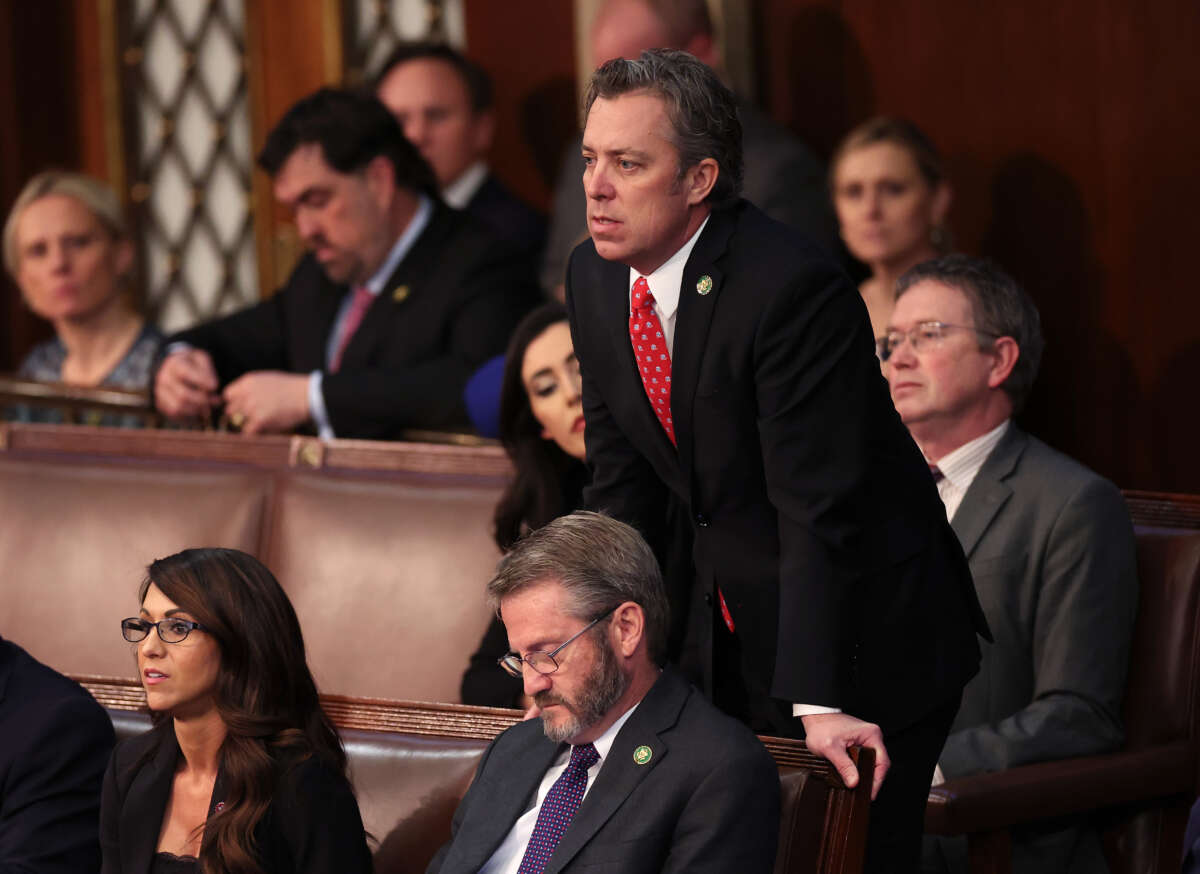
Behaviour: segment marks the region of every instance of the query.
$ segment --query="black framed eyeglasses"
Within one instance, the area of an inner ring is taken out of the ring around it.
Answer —
[[[894,330],[876,340],[876,352],[880,360],[886,362],[900,345],[907,339],[911,343],[914,352],[919,351],[923,345],[935,345],[943,340],[950,330],[962,330],[971,331],[987,337],[998,338],[1002,335],[969,326],[951,324],[938,321],[919,322],[907,331]]]
[[[617,607],[613,606],[590,622],[560,645],[550,652],[536,651],[528,653],[524,658],[514,653],[507,654],[498,660],[498,665],[506,672],[512,676],[519,678],[523,676],[523,666],[527,665],[540,674],[551,674],[558,670],[559,665],[555,657],[567,646],[613,613]]]
[[[139,618],[126,618],[121,621],[121,627],[123,638],[130,642],[139,642],[145,639],[150,632],[151,628],[156,628],[160,640],[166,643],[179,643],[186,639],[193,630],[207,630],[202,624],[193,621],[179,618],[169,618],[156,622],[152,622]]]

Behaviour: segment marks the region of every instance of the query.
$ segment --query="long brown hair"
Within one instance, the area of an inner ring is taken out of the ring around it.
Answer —
[[[270,805],[283,763],[314,755],[344,775],[347,760],[338,735],[321,709],[315,683],[307,665],[301,628],[289,599],[271,572],[254,557],[233,549],[189,549],[150,564],[138,597],[143,601],[151,584],[200,623],[218,645],[221,663],[213,699],[228,732],[219,753],[226,791],[223,809],[207,818],[199,856],[205,874],[263,874],[254,850],[254,831]]]

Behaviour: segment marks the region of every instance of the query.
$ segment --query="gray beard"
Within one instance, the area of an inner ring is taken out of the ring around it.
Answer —
[[[619,700],[628,688],[628,679],[621,670],[618,660],[606,638],[596,646],[598,657],[591,671],[582,684],[582,689],[576,701],[540,693],[533,698],[540,707],[543,703],[561,703],[570,713],[570,717],[556,725],[543,716],[543,729],[547,738],[557,743],[568,742],[600,721]]]

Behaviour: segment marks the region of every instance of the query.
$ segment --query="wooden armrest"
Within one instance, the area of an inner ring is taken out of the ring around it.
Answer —
[[[926,807],[925,831],[932,834],[953,835],[992,831],[1031,821],[1068,815],[1110,806],[1190,792],[1195,768],[1196,752],[1187,740],[1183,740],[1146,750],[1085,757],[1017,767],[1004,771],[954,779],[931,789]]]

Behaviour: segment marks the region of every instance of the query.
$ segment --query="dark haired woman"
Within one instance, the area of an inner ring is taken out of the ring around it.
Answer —
[[[852,255],[870,268],[872,274],[859,285],[868,312],[875,338],[885,334],[894,304],[896,280],[912,266],[945,253],[950,245],[944,223],[951,201],[951,188],[946,180],[942,159],[931,141],[910,121],[878,116],[863,123],[848,133],[835,151],[830,167],[831,190],[843,241]]]
[[[528,314],[516,328],[507,349],[501,389],[499,427],[500,439],[515,467],[515,475],[497,506],[494,518],[496,543],[506,552],[522,535],[578,508],[589,475],[583,461],[585,454],[579,372],[564,306],[548,302]],[[463,703],[505,707],[518,706],[522,692],[522,683],[499,669],[496,661],[509,651],[504,626],[494,618],[462,679],[461,694]]]
[[[138,670],[156,726],[150,732],[117,745],[105,778],[101,810],[102,874],[133,871],[154,874],[323,874],[371,872],[371,860],[358,807],[346,775],[346,757],[336,733],[321,710],[314,681],[307,666],[300,624],[286,595],[269,570],[248,554],[226,549],[191,549],[152,563],[140,588],[140,615],[122,621],[122,634],[136,645]]]

